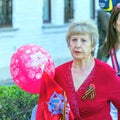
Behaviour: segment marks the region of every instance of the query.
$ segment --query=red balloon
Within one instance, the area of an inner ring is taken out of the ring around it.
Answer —
[[[17,85],[22,89],[27,92],[35,94],[39,94],[40,90],[41,82],[43,78],[42,77],[44,70],[53,80],[55,71],[55,66],[51,56],[46,50],[41,47],[37,45],[27,44],[29,45],[25,45],[17,49],[17,51],[12,55],[10,65],[10,71],[12,78]]]

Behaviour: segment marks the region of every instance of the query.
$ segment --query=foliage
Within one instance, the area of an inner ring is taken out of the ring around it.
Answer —
[[[28,93],[22,90],[18,87],[15,85],[11,85],[13,86],[0,86],[0,120],[30,120],[31,113],[33,108],[37,103],[38,97],[38,95]]]

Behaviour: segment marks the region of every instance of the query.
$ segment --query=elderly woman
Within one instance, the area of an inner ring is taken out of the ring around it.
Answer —
[[[94,57],[94,53],[96,45],[98,38],[98,33],[97,28],[93,21],[91,20],[86,20],[88,21],[73,22],[70,26],[68,30],[66,38],[68,46],[70,50],[73,60],[67,62],[57,67],[55,73],[55,79],[56,81],[66,93],[67,98],[72,112],[74,117],[75,118],[69,118],[69,120],[112,120],[112,118],[110,114],[110,102],[111,102],[115,105],[118,110],[118,120],[120,120],[120,79],[116,74],[114,70],[107,64],[95,58]]]

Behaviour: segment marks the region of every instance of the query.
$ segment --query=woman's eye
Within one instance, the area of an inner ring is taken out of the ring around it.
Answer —
[[[84,39],[82,39],[82,42],[86,42],[86,40]]]
[[[75,38],[73,39],[71,40],[73,41],[77,41],[77,39]]]

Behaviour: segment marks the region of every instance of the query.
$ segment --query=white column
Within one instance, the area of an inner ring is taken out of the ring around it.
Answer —
[[[64,23],[64,0],[51,0],[51,23],[54,24],[59,25],[63,25]]]

